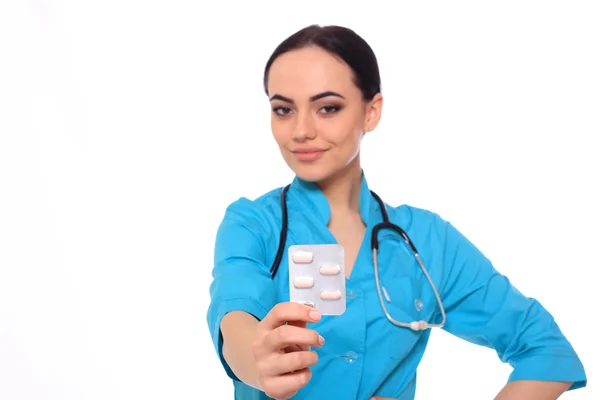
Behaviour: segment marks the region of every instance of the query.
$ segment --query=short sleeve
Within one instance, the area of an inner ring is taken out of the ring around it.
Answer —
[[[238,379],[224,359],[222,352],[223,340],[220,329],[221,320],[225,314],[234,310],[245,311],[260,320],[264,318],[276,302],[276,289],[271,277],[270,270],[265,263],[265,245],[261,235],[263,227],[259,214],[256,210],[257,205],[247,199],[243,198],[231,204],[227,209],[224,217],[217,231],[214,254],[214,264],[212,274],[213,279],[209,289],[210,295],[210,303],[207,314],[207,320],[214,346],[221,361],[229,377],[237,381]]]
[[[583,365],[571,344],[563,334],[551,314],[536,299],[526,296],[514,287],[506,276],[499,273],[485,256],[464,236],[451,224],[440,219],[441,228],[445,231],[444,270],[444,282],[442,293],[447,319],[444,329],[454,335],[473,343],[492,348],[496,351],[501,361],[509,364],[513,369],[508,380],[531,380],[573,382],[569,390],[585,387],[587,380]]]

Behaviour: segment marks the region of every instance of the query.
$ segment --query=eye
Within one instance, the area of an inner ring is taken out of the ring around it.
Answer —
[[[326,114],[332,114],[339,111],[341,108],[340,106],[336,105],[327,105],[329,106],[325,106],[320,109],[321,113]]]
[[[291,111],[291,109],[287,107],[277,107],[273,108],[273,110],[274,113],[279,116],[284,116],[290,113]]]

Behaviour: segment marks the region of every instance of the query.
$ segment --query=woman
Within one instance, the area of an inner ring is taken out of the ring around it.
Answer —
[[[391,222],[403,228],[419,251],[431,281],[401,236],[390,230],[379,232],[378,279],[385,295],[385,301],[376,285],[371,248],[371,229],[382,220],[382,208],[370,191],[360,163],[360,146],[365,133],[376,129],[383,109],[377,60],[368,44],[351,30],[341,27],[310,26],[289,37],[276,49],[265,67],[264,85],[272,110],[272,132],[286,162],[297,176],[284,196],[288,223],[282,254],[277,255],[283,221],[281,187],[253,200],[242,198],[229,206],[217,234],[208,323],[216,349],[226,371],[233,380],[237,399],[414,399],[417,368],[430,336],[430,329],[410,329],[389,322],[382,305],[396,322],[423,321],[442,325],[445,330],[468,341],[495,349],[501,360],[515,368],[497,399],[557,399],[564,391],[586,386],[586,376],[579,358],[550,315],[538,302],[519,293],[463,235],[436,214],[409,206],[385,206]],[[290,245],[338,243],[344,247],[346,282],[346,311],[340,316],[321,316],[317,309],[290,300],[287,249]]]

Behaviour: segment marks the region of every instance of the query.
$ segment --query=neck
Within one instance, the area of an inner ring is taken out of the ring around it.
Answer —
[[[317,184],[327,199],[329,203],[332,214],[337,214],[360,213],[360,194],[362,178],[362,171],[359,160],[358,155],[348,166],[331,177]]]

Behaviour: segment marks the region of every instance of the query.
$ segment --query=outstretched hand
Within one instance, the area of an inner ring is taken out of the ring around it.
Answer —
[[[314,330],[306,327],[309,322],[317,322],[320,318],[320,314],[308,306],[293,302],[285,302],[278,304],[272,308],[265,318],[258,323],[256,340],[253,344],[253,354],[255,359],[260,389],[271,398],[279,400],[292,398],[312,377],[311,367],[317,363],[318,355],[311,347],[320,348],[325,340]]]

